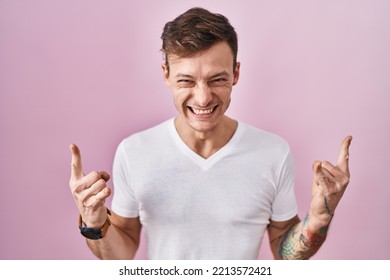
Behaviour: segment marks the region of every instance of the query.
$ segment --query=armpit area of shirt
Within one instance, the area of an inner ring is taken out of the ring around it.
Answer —
[[[271,215],[271,219],[272,221],[281,222],[286,221],[291,219],[297,215],[297,209],[294,209],[294,210],[284,214],[279,215],[277,214],[273,214]]]

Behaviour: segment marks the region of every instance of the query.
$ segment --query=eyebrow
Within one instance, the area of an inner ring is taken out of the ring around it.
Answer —
[[[179,74],[175,75],[175,78],[193,78],[193,76],[187,74],[177,73]]]
[[[224,71],[211,75],[213,76],[208,77],[208,79],[212,79],[216,77],[222,76],[226,77],[224,76],[229,76],[229,73],[228,72],[224,70]],[[175,75],[175,78],[190,78],[192,79],[195,78],[191,75],[186,74],[182,73],[179,73]]]

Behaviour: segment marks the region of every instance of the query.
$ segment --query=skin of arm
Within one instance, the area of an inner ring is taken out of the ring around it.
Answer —
[[[318,161],[314,162],[313,167],[314,176],[312,186],[312,199],[310,209],[302,221],[296,216],[290,220],[281,222],[271,221],[268,227],[268,231],[271,249],[275,259],[308,259],[314,255],[325,241],[329,227],[334,215],[335,210],[345,191],[350,179],[349,164],[349,147],[352,140],[352,136],[348,136],[343,141],[339,155],[338,162],[335,166],[326,161]]]
[[[139,246],[140,240],[141,224],[138,217],[136,218],[124,218],[112,212],[112,215],[110,216],[111,224],[106,234],[102,239],[94,240],[86,239],[89,247],[94,254],[96,256],[100,259],[120,260],[121,259],[133,259]]]

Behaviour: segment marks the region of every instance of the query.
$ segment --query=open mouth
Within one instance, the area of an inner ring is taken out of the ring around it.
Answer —
[[[194,108],[190,106],[187,106],[187,107],[194,115],[201,116],[208,116],[212,114],[218,106],[217,104],[216,106],[209,108],[204,109]]]

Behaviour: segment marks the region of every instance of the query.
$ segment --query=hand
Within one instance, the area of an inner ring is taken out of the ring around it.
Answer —
[[[80,151],[76,145],[72,144],[70,148],[72,156],[71,165],[71,175],[69,185],[77,206],[82,217],[83,222],[89,227],[92,228],[100,229],[105,222],[107,217],[107,213],[105,203],[105,199],[111,194],[111,190],[106,186],[106,182],[110,179],[110,175],[105,172],[99,172],[95,171],[88,174],[84,175],[82,171],[82,165]]]
[[[314,162],[313,167],[314,175],[312,187],[312,194],[313,196],[311,204],[311,213],[317,216],[327,215],[330,220],[333,216],[335,210],[345,191],[350,179],[349,162],[349,147],[353,138],[349,136],[343,140],[339,154],[337,165],[333,165],[327,161],[318,161]]]

